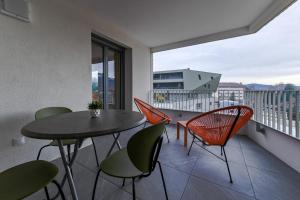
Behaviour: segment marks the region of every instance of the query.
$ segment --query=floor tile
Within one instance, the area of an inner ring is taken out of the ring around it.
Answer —
[[[140,179],[141,180],[136,181],[136,193],[139,198],[145,200],[150,200],[165,199],[165,196],[162,182],[158,166],[157,166],[155,171],[148,177]],[[163,166],[162,168],[165,178],[167,191],[169,196],[169,199],[174,200],[180,200],[181,197],[188,180],[188,175],[177,170],[169,167]],[[132,181],[127,181],[127,183],[125,187],[126,191],[130,192],[132,191],[131,182]]]
[[[222,185],[228,188],[245,194],[250,196],[254,196],[249,176],[245,165],[237,164],[238,163],[229,162],[233,183],[229,183],[229,177],[226,165],[226,163],[219,159],[213,156],[203,155],[199,158],[193,171],[193,175],[198,177],[203,178],[219,185]]]
[[[194,177],[190,177],[189,181],[186,187],[185,191],[183,195],[182,200],[195,200],[197,199],[214,200],[254,200],[254,198],[250,197],[234,191],[227,189],[226,188],[198,178]]]
[[[298,178],[296,177],[288,177],[281,173],[277,173],[258,169],[249,167],[249,172],[253,185],[255,194],[257,198],[257,199],[264,200],[275,200],[279,199],[292,200],[298,200],[300,196],[300,182]]]
[[[201,153],[193,153],[193,155],[187,156],[187,148],[181,145],[177,144],[164,144],[162,148],[159,158],[160,161],[164,164],[187,173],[191,174],[193,168],[200,154]]]
[[[256,146],[251,145],[251,147],[242,147],[242,149],[245,160],[247,166],[254,167],[259,169],[268,170],[275,172],[281,172],[283,171],[287,173],[293,174],[295,171],[282,161],[261,147],[260,148],[257,144]]]

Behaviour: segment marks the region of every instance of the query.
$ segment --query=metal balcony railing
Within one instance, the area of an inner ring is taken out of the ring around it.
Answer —
[[[299,91],[246,91],[244,98],[245,105],[252,107],[254,111],[253,119],[256,121],[292,136],[300,139],[299,132],[299,123],[300,95]]]
[[[215,91],[205,90],[192,91],[188,90],[151,90],[149,94],[149,103],[158,108],[165,109],[186,111],[199,112],[204,112],[223,107],[234,105],[246,105],[254,109],[253,120],[294,137],[300,139],[299,133],[300,131],[299,123],[300,101],[300,91],[262,91],[240,90],[241,89],[233,90],[219,90]]]

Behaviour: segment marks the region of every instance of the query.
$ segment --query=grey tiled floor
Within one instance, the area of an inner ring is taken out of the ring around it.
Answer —
[[[171,126],[167,128],[170,138],[170,143],[164,142],[159,160],[162,162],[164,175],[165,175],[169,199],[174,200],[195,200],[199,199],[210,200],[218,199],[223,200],[240,200],[244,199],[275,200],[300,200],[300,174],[262,148],[245,136],[237,136],[230,140],[226,148],[234,183],[230,185],[228,175],[225,163],[218,159],[199,147],[195,145],[192,150],[190,156],[186,156],[187,150],[183,145],[182,139],[176,140],[176,131],[175,127]],[[80,199],[91,199],[92,188],[97,170],[94,155],[91,146],[80,150],[73,169],[75,182]],[[106,175],[102,175],[98,182],[97,195],[97,200],[123,200],[132,199],[131,192],[131,182],[127,179],[125,187],[121,187],[122,179],[113,178]],[[144,178],[136,182],[136,192],[138,199],[149,200],[156,200],[165,199],[161,180],[159,172],[157,168],[150,177]],[[103,159],[112,141],[112,136],[95,138],[100,161]],[[129,137],[139,129],[132,130],[122,133],[121,138],[121,144],[125,146]],[[60,180],[64,171],[60,159],[53,162],[60,168],[60,173],[56,179]],[[45,199],[43,191],[40,191],[27,199]],[[209,149],[217,154],[220,154],[220,148],[216,147],[209,147]],[[71,199],[68,186],[66,183],[64,190],[69,199]],[[51,194],[55,193],[55,189],[50,186]]]

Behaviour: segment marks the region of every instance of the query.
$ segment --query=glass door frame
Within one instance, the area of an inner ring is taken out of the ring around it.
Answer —
[[[91,40],[92,44],[94,42],[102,46],[103,50],[103,107],[104,109],[108,109],[107,97],[108,93],[108,51],[111,50],[118,52],[120,55],[120,75],[119,73],[120,79],[119,87],[120,89],[120,94],[117,95],[121,98],[119,100],[120,104],[118,109],[125,109],[125,48],[121,47],[121,46],[114,43],[97,35],[97,34],[92,33],[91,36]],[[98,81],[98,89],[100,83]]]

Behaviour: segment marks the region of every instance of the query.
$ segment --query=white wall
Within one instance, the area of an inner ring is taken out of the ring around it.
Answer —
[[[248,124],[246,131],[248,136],[257,143],[280,159],[300,173],[300,158],[299,154],[300,150],[300,140],[298,140],[276,130],[268,127],[267,126],[263,126],[265,130],[264,134],[256,131],[256,122],[252,121],[251,120]]]
[[[22,126],[34,119],[34,112],[41,107],[50,106],[66,106],[76,110],[86,109],[87,104],[91,99],[91,31],[98,32],[131,48],[132,48],[132,63],[133,79],[132,94],[143,99],[147,99],[147,93],[150,88],[150,52],[149,48],[131,38],[120,30],[103,21],[99,17],[72,4],[58,0],[32,0],[30,8],[31,23],[22,22],[0,14],[0,138],[0,170],[7,168],[18,163],[24,162],[35,158],[38,150],[46,141],[27,139],[25,145],[17,147],[11,145],[12,138],[20,137],[20,130]],[[42,157],[49,160],[57,157],[57,151],[48,151]]]

